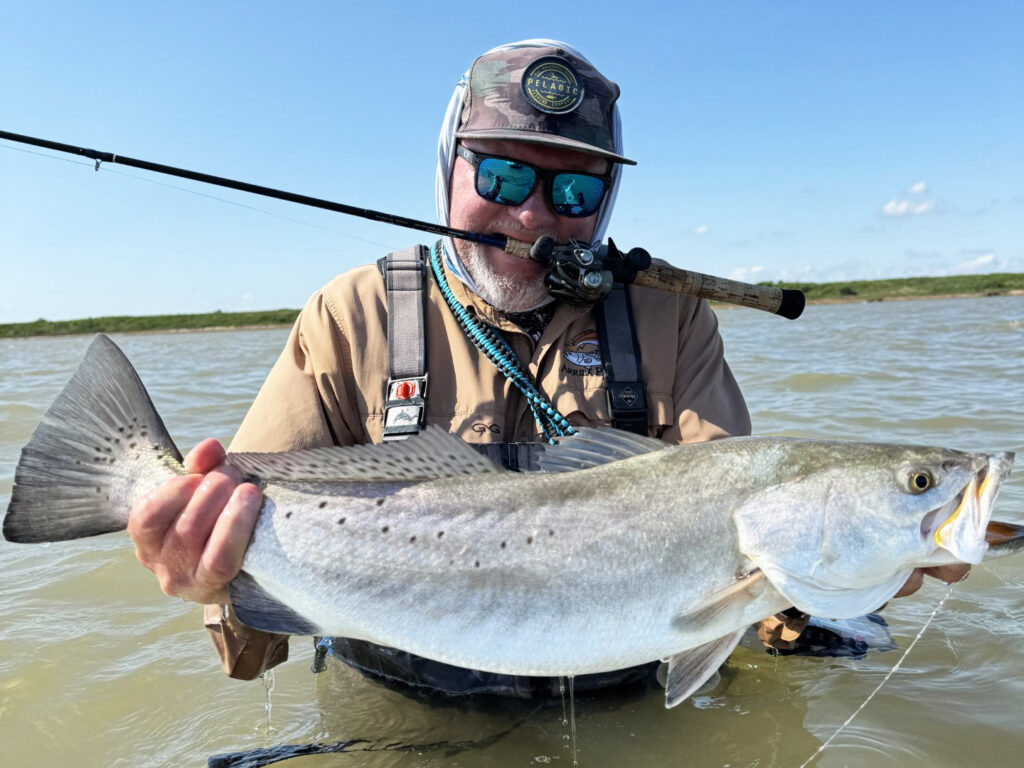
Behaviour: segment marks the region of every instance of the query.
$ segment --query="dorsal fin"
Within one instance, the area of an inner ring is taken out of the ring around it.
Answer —
[[[345,482],[357,481],[368,482],[394,481],[410,482],[465,475],[500,472],[505,471],[459,438],[438,427],[427,427],[419,435],[405,440],[369,445],[315,448],[288,452],[266,453],[250,452],[229,454],[226,461],[247,473],[269,481]]]
[[[667,448],[671,445],[656,439],[612,428],[578,428],[576,434],[561,438],[556,446],[545,446],[537,459],[541,472],[564,472],[585,469]]]

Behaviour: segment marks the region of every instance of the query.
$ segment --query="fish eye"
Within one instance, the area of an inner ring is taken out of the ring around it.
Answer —
[[[915,470],[910,473],[908,485],[911,493],[922,493],[934,486],[934,479],[930,472],[926,470]]]

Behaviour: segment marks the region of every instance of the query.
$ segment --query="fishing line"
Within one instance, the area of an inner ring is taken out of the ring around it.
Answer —
[[[930,625],[932,621],[955,589],[956,582],[950,584],[946,593],[940,600],[920,630],[896,663],[883,678],[865,700],[836,730],[799,768],[805,768],[834,741],[837,736],[847,727],[877,694],[899,668]]]
[[[397,250],[396,246],[382,243],[357,236],[326,226],[295,218],[229,199],[172,184],[147,177],[142,177],[129,173],[111,168],[107,165],[102,164],[96,170],[171,189],[224,203],[241,208],[264,214],[268,216],[326,231],[345,237],[389,250]],[[41,157],[83,166],[93,166],[92,162],[84,162],[74,159],[55,156],[36,151],[19,148],[4,144],[0,144],[2,148],[34,155]]]

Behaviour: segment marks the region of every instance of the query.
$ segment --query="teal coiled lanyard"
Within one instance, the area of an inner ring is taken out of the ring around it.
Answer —
[[[446,302],[462,329],[473,343],[524,396],[545,440],[550,444],[555,444],[555,437],[575,434],[575,431],[563,415],[558,412],[547,397],[539,391],[507,342],[497,330],[476,320],[456,299],[444,275],[439,254],[440,243],[435,243],[430,252],[430,263],[431,269]]]

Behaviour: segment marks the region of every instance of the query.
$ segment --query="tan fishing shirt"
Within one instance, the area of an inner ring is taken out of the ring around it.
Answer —
[[[364,266],[339,276],[312,296],[297,319],[282,354],[268,376],[231,445],[231,451],[277,451],[381,441],[389,366],[387,339],[387,303],[383,280],[376,266]],[[747,407],[725,359],[716,317],[704,300],[646,288],[630,287],[649,413],[649,434],[671,443],[697,442],[751,432]],[[466,337],[432,277],[425,284],[426,355],[429,378],[425,423],[440,426],[472,443],[495,443],[539,440],[540,432],[522,395]],[[471,315],[499,329],[542,391],[574,426],[610,426],[610,415],[602,374],[595,317],[588,308],[559,304],[538,342],[446,273],[451,291]],[[287,658],[287,638],[245,628],[218,606],[207,606],[206,620],[228,675],[248,679]]]

